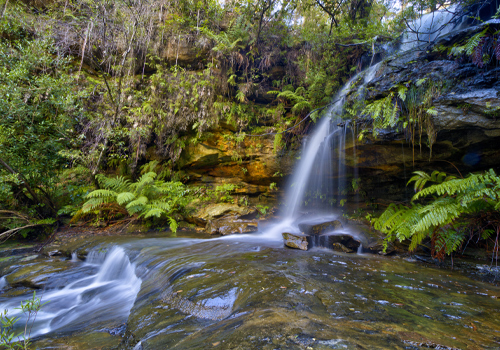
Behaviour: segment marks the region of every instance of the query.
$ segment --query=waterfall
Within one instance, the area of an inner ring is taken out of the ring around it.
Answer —
[[[351,88],[351,84],[359,78],[361,73],[357,74],[348,81],[340,92],[335,96],[333,105],[327,110],[326,116],[321,119],[312,135],[308,138],[304,144],[301,158],[296,166],[289,184],[289,190],[286,195],[284,214],[285,218],[290,219],[296,217],[302,207],[307,189],[312,193],[329,193],[341,190],[345,185],[345,163],[344,158],[345,140],[346,136],[344,128],[338,125],[341,121],[339,117],[343,109],[345,99]],[[337,147],[337,163],[335,168],[333,162],[332,145]],[[330,176],[337,177],[337,180],[331,181]],[[338,174],[333,174],[332,169],[337,169]]]
[[[125,322],[134,303],[142,282],[135,274],[135,265],[131,263],[123,248],[119,247],[114,247],[107,251],[96,250],[89,253],[88,260],[80,266],[80,270],[72,274],[80,277],[68,283],[62,289],[52,289],[36,294],[42,298],[42,303],[48,302],[38,313],[33,327],[32,336],[36,336],[63,329],[67,331],[84,327],[88,324],[93,324],[106,321],[111,321],[121,323]],[[18,308],[20,304],[27,297],[23,296],[10,298],[0,304],[0,310],[8,310],[8,315],[20,317],[18,324],[24,326],[25,316]],[[63,279],[68,278],[62,273],[58,277]]]
[[[448,34],[452,31],[461,29],[466,23],[467,18],[464,14],[459,4],[455,4],[448,7],[424,15],[410,23],[409,28],[403,35],[400,48],[402,52],[415,48],[427,43],[431,43],[440,36]]]
[[[6,280],[5,276],[4,276],[0,278],[0,291],[4,289],[8,286],[8,284]]]
[[[310,198],[329,196],[330,204],[337,203],[342,200],[342,194],[347,191],[347,183],[345,161],[345,144],[347,136],[348,122],[342,126],[338,126],[341,122],[340,116],[343,110],[346,96],[352,90],[351,85],[362,77],[362,81],[356,91],[360,99],[366,95],[366,85],[374,79],[380,65],[379,62],[351,78],[333,99],[334,102],[325,115],[318,123],[313,133],[305,140],[300,160],[296,165],[285,195],[285,206],[282,211],[286,221],[290,222],[297,218],[301,210],[311,208]],[[426,42],[431,42],[440,36],[461,28],[464,16],[456,16],[460,11],[459,7],[455,5],[425,15],[411,23],[410,30],[403,34],[401,45],[399,52],[403,52],[416,47]],[[357,169],[354,169],[352,176],[356,180],[358,175]],[[356,158],[356,149],[354,145],[353,150],[353,157]]]

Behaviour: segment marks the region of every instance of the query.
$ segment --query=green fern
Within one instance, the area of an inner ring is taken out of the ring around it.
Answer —
[[[414,183],[416,193],[409,205],[390,205],[379,218],[373,220],[374,228],[386,234],[385,247],[394,240],[412,240],[408,249],[413,250],[426,238],[431,238],[434,255],[440,258],[455,251],[461,247],[464,240],[468,235],[478,235],[485,240],[494,232],[500,232],[500,214],[497,210],[500,205],[500,178],[493,170],[480,174],[471,174],[465,178],[458,178],[450,176],[443,172],[435,171],[430,175],[418,170],[408,183]],[[418,202],[425,199],[424,203]]]
[[[84,214],[88,214],[95,213],[100,216],[102,210],[109,207],[109,205],[116,205],[124,210],[130,216],[135,216],[140,219],[153,219],[160,220],[164,219],[168,221],[170,228],[175,232],[177,228],[177,224],[172,217],[173,213],[180,211],[189,203],[191,199],[189,190],[180,182],[168,182],[156,180],[157,174],[150,170],[155,168],[157,164],[150,164],[142,168],[143,174],[137,181],[133,183],[123,177],[109,178],[101,174],[97,178],[102,188],[91,192],[86,197],[87,201],[83,205],[80,211],[74,212],[74,220],[78,219]]]
[[[395,96],[393,91],[389,95],[384,98],[375,101],[367,105],[362,111],[362,115],[370,116],[373,120],[373,131],[374,135],[377,135],[378,129],[384,129],[390,127],[395,127],[398,120],[399,109],[397,103],[393,103],[394,98]],[[406,94],[401,89],[400,96]]]

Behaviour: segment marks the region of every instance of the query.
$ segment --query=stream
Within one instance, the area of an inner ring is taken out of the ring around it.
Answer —
[[[37,316],[32,333],[37,348],[110,349],[287,349],[418,349],[432,346],[444,349],[497,349],[500,345],[500,288],[471,279],[451,270],[429,267],[397,257],[386,257],[367,254],[345,254],[322,248],[303,251],[284,248],[281,240],[263,239],[262,234],[208,239],[137,235],[95,238],[90,245],[85,262],[67,257],[15,256],[1,262],[2,275],[8,274],[0,296],[0,308],[14,315],[16,307],[36,289],[43,302],[47,302]]]

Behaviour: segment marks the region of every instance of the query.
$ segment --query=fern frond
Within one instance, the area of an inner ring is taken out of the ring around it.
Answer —
[[[96,198],[92,198],[84,203],[82,207],[82,213],[86,214],[96,209],[104,204],[111,202],[109,197],[94,197]]]
[[[145,196],[141,196],[139,197],[127,204],[125,208],[128,210],[131,208],[139,206],[145,206],[148,202],[148,198]]]
[[[118,194],[116,198],[117,203],[120,205],[122,205],[131,201],[137,197],[131,192],[123,192],[119,194]]]
[[[167,217],[169,221],[169,226],[172,232],[176,233],[177,231],[178,225],[176,221],[176,220],[169,216],[170,217]]]
[[[474,51],[481,41],[486,35],[487,32],[489,28],[485,28],[482,32],[476,34],[468,40],[464,46],[464,50],[469,57]]]
[[[162,215],[166,213],[161,209],[159,208],[152,208],[140,215],[142,216],[146,219],[154,216],[155,217],[160,218],[161,216]]]
[[[118,191],[120,192],[127,188],[130,182],[127,178],[126,180],[123,176],[121,176],[114,178],[109,178],[99,173],[96,177],[99,183],[103,188]]]
[[[111,190],[103,189],[97,189],[99,190],[95,190],[86,195],[86,198],[107,197],[115,197],[117,196],[117,192]]]

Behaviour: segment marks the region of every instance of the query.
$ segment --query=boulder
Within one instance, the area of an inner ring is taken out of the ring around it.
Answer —
[[[195,224],[199,226],[206,226],[208,222],[221,217],[229,215],[236,216],[237,219],[249,219],[253,218],[257,215],[257,211],[255,208],[240,206],[236,204],[228,203],[220,203],[216,204],[211,204],[207,205],[193,213],[185,220],[189,222]]]
[[[340,221],[336,220],[332,221],[319,224],[316,224],[302,223],[298,225],[300,230],[305,234],[312,235],[320,235],[322,234],[331,232],[342,229],[343,227]]]
[[[312,245],[311,236],[305,234],[297,233],[290,233],[284,232],[286,233],[282,233],[282,235],[285,241],[285,246],[292,248],[304,250],[308,250]]]
[[[258,222],[254,220],[239,219],[238,215],[229,215],[221,218],[208,221],[206,226],[205,231],[211,235],[219,234],[224,236],[225,235],[233,234],[238,233],[247,233],[256,232],[258,229]]]
[[[396,251],[395,250],[393,243],[389,243],[387,248],[385,252],[384,251],[383,243],[381,242],[374,242],[367,247],[366,246],[366,250],[371,253],[376,254],[385,255],[389,255]]]

